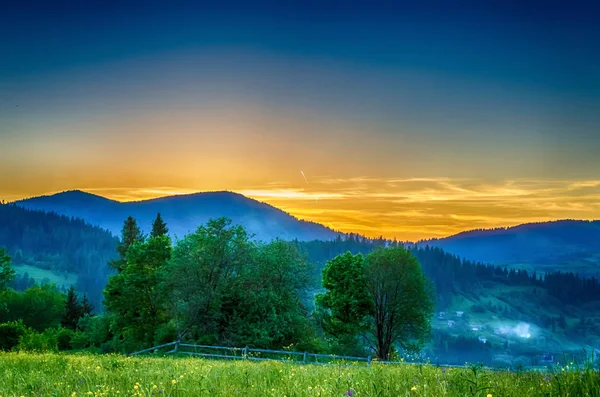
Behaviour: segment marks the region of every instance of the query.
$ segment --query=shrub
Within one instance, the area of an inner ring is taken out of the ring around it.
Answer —
[[[57,351],[58,349],[57,331],[53,329],[48,329],[41,333],[28,329],[27,329],[24,334],[20,337],[19,342],[16,348],[21,351],[44,352],[50,352]]]
[[[11,350],[18,345],[20,337],[25,333],[26,329],[21,319],[17,321],[7,322],[0,325],[0,350],[8,351]]]
[[[75,332],[69,329],[65,328],[61,328],[57,333],[56,336],[57,342],[57,346],[59,350],[71,350],[72,348],[72,340],[75,334]]]

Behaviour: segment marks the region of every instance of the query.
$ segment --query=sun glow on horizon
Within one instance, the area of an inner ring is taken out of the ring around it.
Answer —
[[[492,184],[470,179],[430,178],[382,178],[360,177],[344,178],[312,177],[309,185],[277,183],[273,182],[265,186],[234,189],[213,189],[209,191],[230,191],[277,207],[300,219],[316,222],[342,232],[355,232],[371,237],[397,238],[402,241],[412,241],[436,237],[443,237],[471,229],[505,227],[526,223],[565,219],[591,220],[600,218],[600,184],[593,180],[509,180]],[[121,202],[140,201],[173,195],[186,195],[202,192],[203,188],[159,187],[82,188],[81,190]]]

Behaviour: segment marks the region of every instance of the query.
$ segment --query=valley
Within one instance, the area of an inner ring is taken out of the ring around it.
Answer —
[[[517,281],[517,271],[527,271],[525,278],[540,277],[560,271],[578,273],[584,276],[595,276],[596,259],[600,254],[593,252],[593,242],[598,225],[591,222],[565,221],[536,226],[532,229],[525,226],[505,230],[479,231],[445,239],[409,244],[428,277],[434,282],[437,296],[432,338],[423,351],[423,357],[444,362],[468,361],[476,359],[499,365],[517,363],[526,366],[539,364],[541,355],[547,353],[557,358],[566,351],[575,354],[583,348],[592,350],[600,344],[600,300],[570,301],[551,292],[543,285],[528,281],[524,283]],[[0,246],[4,245],[13,257],[18,278],[26,274],[37,283],[52,283],[65,289],[74,284],[81,293],[88,294],[96,307],[102,308],[102,291],[112,271],[107,264],[116,255],[117,236],[129,211],[146,220],[160,211],[176,241],[184,230],[193,230],[207,219],[231,216],[258,239],[268,240],[272,237],[279,237],[297,246],[314,266],[312,271],[314,279],[313,293],[306,298],[305,305],[314,308],[314,294],[320,292],[320,273],[327,261],[344,252],[367,254],[377,248],[397,244],[383,239],[369,239],[354,234],[342,235],[323,226],[298,220],[278,209],[241,196],[228,193],[207,193],[122,204],[82,192],[69,192],[52,196],[35,198],[0,207]],[[514,270],[515,281],[502,281],[510,275],[490,276],[495,270],[484,271],[485,267]],[[533,248],[513,241],[526,240],[533,235],[540,235]],[[554,263],[551,258],[558,258],[562,247],[571,254]],[[139,222],[142,230],[149,231],[150,221]],[[472,254],[478,261],[472,262],[458,257],[471,258],[462,254]],[[579,244],[574,236],[586,234]],[[552,247],[546,255],[541,252],[545,246]],[[509,257],[514,259],[503,265],[499,262]],[[57,241],[53,245],[40,241]]]

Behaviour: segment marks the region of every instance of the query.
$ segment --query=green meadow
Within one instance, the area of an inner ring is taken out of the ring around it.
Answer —
[[[302,365],[278,362],[221,361],[190,358],[156,356],[128,357],[117,355],[103,355],[11,352],[0,354],[0,397],[37,396],[202,396],[276,396],[280,397],[321,396],[510,396],[568,396],[579,397],[600,395],[600,376],[597,371],[570,363],[558,365],[545,372],[507,372],[478,370],[468,367],[458,369],[423,365],[386,365],[374,363],[369,367],[353,364],[334,366]]]

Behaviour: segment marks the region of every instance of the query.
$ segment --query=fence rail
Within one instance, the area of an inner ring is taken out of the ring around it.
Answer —
[[[365,357],[343,356],[311,353],[305,352],[273,350],[267,349],[258,349],[246,347],[242,348],[236,347],[187,344],[175,341],[128,354],[132,356],[150,352],[155,352],[166,347],[173,346],[175,347],[163,354],[182,354],[209,358],[230,359],[237,359],[257,361],[267,361],[290,362],[301,364],[326,365],[338,365],[350,362],[364,362],[368,367],[373,364],[394,365],[416,365],[425,363],[401,361],[374,361],[371,356]],[[431,364],[451,368],[464,368],[464,365],[443,364]],[[492,371],[504,370],[506,369],[483,366],[484,369]],[[547,367],[530,367],[529,369],[535,371],[547,369]],[[261,357],[256,355],[264,354],[280,356],[279,358],[275,357]],[[227,351],[235,354],[223,354],[213,353],[216,351]],[[194,351],[187,351],[187,349],[194,349]],[[290,357],[298,357],[298,359],[294,359]],[[289,358],[281,358],[281,356]],[[179,350],[183,348],[186,350]],[[212,351],[212,353],[205,352]]]

